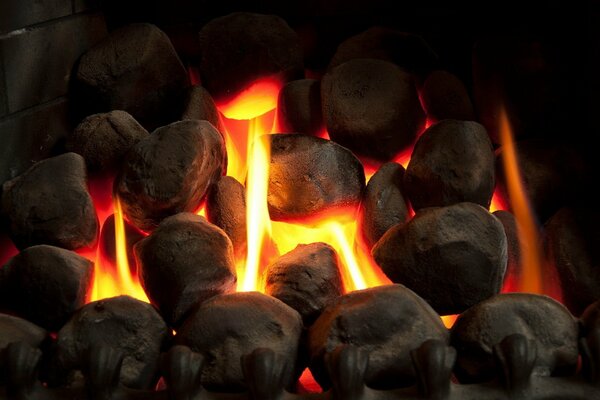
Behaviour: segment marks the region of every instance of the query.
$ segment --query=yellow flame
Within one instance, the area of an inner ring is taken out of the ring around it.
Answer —
[[[247,210],[246,214],[247,226],[247,256],[244,274],[239,291],[251,291],[260,290],[258,279],[260,275],[261,252],[265,238],[271,234],[270,219],[267,204],[268,181],[270,160],[270,147],[268,139],[263,135],[264,131],[259,126],[259,122],[256,118],[250,121],[248,154],[247,199]]]
[[[270,111],[276,108],[281,82],[276,78],[262,78],[249,85],[247,89],[244,90],[228,101],[220,104],[219,109],[222,114],[229,119],[246,120],[253,119]]]
[[[142,301],[149,302],[148,298],[136,277],[132,276],[127,255],[127,243],[122,208],[119,200],[116,196],[113,200],[113,205],[115,224],[116,273],[111,266],[111,262],[103,257],[99,248],[96,250],[95,265],[95,277],[91,295],[91,301],[122,295],[128,295]]]
[[[512,132],[506,111],[503,107],[500,113],[500,140],[502,147],[502,158],[508,195],[517,224],[519,240],[521,252],[522,280],[519,284],[519,292],[543,293],[541,274],[542,259],[538,236],[538,228],[531,210],[526,191],[523,185],[518,163]]]

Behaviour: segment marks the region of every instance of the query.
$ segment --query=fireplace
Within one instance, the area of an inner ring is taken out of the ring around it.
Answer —
[[[558,1],[524,6],[511,1],[495,11],[498,22],[490,22],[482,5],[402,4],[391,2],[279,2],[137,1],[72,1],[60,2],[7,2],[0,14],[0,124],[4,145],[0,150],[0,398],[17,399],[193,399],[401,399],[594,398],[599,396],[600,280],[598,273],[598,211],[594,210],[591,184],[597,176],[588,116],[597,96],[584,96],[598,80],[578,62],[585,53],[589,64],[598,66],[597,39],[591,40],[581,54],[576,44],[589,37],[599,12],[591,2],[585,11]],[[578,30],[556,33],[557,24],[585,16]]]

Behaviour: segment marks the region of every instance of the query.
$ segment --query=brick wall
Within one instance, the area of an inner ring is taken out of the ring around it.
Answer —
[[[68,93],[70,74],[76,62],[83,53],[108,34],[103,14],[99,10],[99,0],[0,0],[0,184],[20,174],[35,162],[51,155],[72,128],[69,118]]]

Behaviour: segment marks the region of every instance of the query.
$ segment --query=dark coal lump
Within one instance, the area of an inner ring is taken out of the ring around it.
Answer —
[[[508,211],[503,210],[499,210],[492,213],[502,224],[507,238],[507,266],[504,281],[504,286],[509,288],[516,288],[516,284],[521,281],[521,277],[523,270],[521,263],[521,251],[518,233],[518,228],[516,219],[513,214]]]
[[[320,134],[324,129],[320,90],[320,81],[312,79],[303,79],[289,82],[280,90],[278,100],[278,121],[282,132],[295,133],[301,133],[316,136]]]
[[[429,74],[420,91],[422,103],[428,119],[433,122],[437,122],[446,119],[452,119],[470,121],[474,120],[475,116],[472,103],[466,88],[459,78],[449,72],[441,70],[437,70]]]
[[[472,203],[460,203],[452,206],[425,209],[417,213],[410,222],[392,227],[376,244],[372,251],[376,262],[393,282],[402,283],[425,299],[441,315],[460,313],[469,307],[500,292],[507,263],[507,242],[503,227],[499,220],[482,207]]]
[[[537,353],[534,369],[535,375],[567,375],[573,373],[577,367],[578,353],[578,330],[576,321],[564,306],[549,297],[523,293],[512,293],[495,296],[471,308],[459,316],[452,329],[451,336],[451,345],[457,349],[458,354],[455,374],[460,381],[465,383],[482,382],[492,379],[497,374],[491,349],[506,337],[513,334],[520,334],[536,343]]]
[[[125,110],[149,130],[179,119],[185,90],[189,85],[187,74],[167,35],[155,26],[150,24],[132,24],[113,31],[108,37],[83,55],[75,73],[75,101],[86,115],[114,110]]]
[[[425,117],[417,94],[412,76],[397,66],[389,62],[372,59],[358,59],[346,62],[330,70],[323,78],[321,84],[321,94],[324,120],[331,139],[359,154],[383,161],[390,160],[400,151],[412,144],[424,125]]]
[[[213,20],[206,24],[199,33],[200,53],[200,70],[202,83],[217,101],[224,100],[240,92],[257,79],[275,75],[284,82],[303,76],[303,57],[299,38],[283,19],[274,15],[266,15],[242,12],[236,12]]]
[[[405,171],[403,166],[392,161],[381,166],[378,170],[371,178],[368,183],[364,194],[359,213],[359,224],[364,242],[369,249],[383,236],[385,232],[395,225],[406,222],[408,218],[408,208],[403,194],[402,183]]]
[[[402,32],[382,27],[373,27],[348,39],[339,45],[329,65],[330,69],[352,59],[367,58],[378,59],[391,62],[417,75],[423,75],[431,69],[437,61],[437,56],[423,38],[415,34]]]
[[[0,313],[0,359],[3,352],[11,343],[22,342],[27,344],[34,348],[38,348],[42,346],[47,337],[47,332],[43,329],[23,319],[13,316]],[[0,386],[2,386],[6,378],[5,363],[0,362]]]
[[[412,205],[415,210],[427,207],[445,206],[461,202],[473,202],[489,208],[495,185],[495,161],[492,145],[484,127],[478,123],[470,121],[444,120],[428,128],[419,139],[416,144],[404,178],[404,186]]]
[[[323,243],[314,243],[306,245],[300,244],[293,250],[280,257],[266,269],[266,293],[282,301],[300,313],[306,326],[310,325],[319,316],[323,309],[343,294],[343,287],[340,273],[337,253],[330,245]]]
[[[93,263],[87,259],[71,251],[47,245],[39,245],[27,248],[11,259],[4,267],[0,268],[0,287],[4,288],[0,296],[0,308],[13,312],[51,331],[55,331],[61,328],[75,311],[85,304],[86,296],[92,284],[93,270]]]
[[[107,346],[123,352],[124,358],[120,378],[121,383],[128,387],[142,389],[153,388],[158,378],[158,364],[161,348],[169,334],[166,324],[151,305],[127,296],[120,296],[90,303],[81,308],[58,333],[57,348],[57,365],[64,371],[81,369],[85,360],[84,355],[91,346]]]
[[[231,239],[236,256],[241,256],[245,255],[247,244],[246,217],[246,204],[245,187],[234,178],[228,176],[224,176],[211,186],[207,197],[206,210],[207,219],[212,223],[224,230]]]
[[[217,294],[229,293],[235,290],[236,276],[232,245],[230,240],[222,230],[206,221],[203,217],[189,213],[181,213],[164,220],[152,234],[135,245],[134,249],[138,263],[141,282],[150,300],[159,310],[161,314],[169,324],[177,325],[193,306]]]
[[[581,329],[580,336],[585,337],[591,332],[600,332],[600,301],[596,301],[588,306],[582,314],[580,319],[581,325]],[[0,348],[2,347],[0,344]]]
[[[90,245],[96,241],[98,225],[95,209],[91,198],[87,190],[85,161],[79,154],[68,153],[38,162],[21,175],[3,184],[2,206],[9,223],[9,233],[16,246],[21,249],[38,244],[46,244],[71,249],[75,249]]]
[[[190,88],[186,99],[183,113],[181,119],[184,120],[205,120],[209,122],[221,132],[224,131],[221,123],[221,119],[213,98],[205,88],[197,85]]]
[[[106,113],[96,114],[86,117],[76,128],[72,134],[68,136],[66,146],[68,150],[79,154],[83,156],[90,171],[114,171],[121,163],[128,150],[140,140],[149,134],[128,112],[116,110]]]
[[[566,207],[561,209],[547,221],[544,227],[545,234],[544,239],[546,252],[558,271],[564,302],[573,314],[580,315],[586,307],[600,298],[600,212],[595,208]]]
[[[19,342],[24,342],[35,348],[41,346],[47,336],[47,332],[40,327],[26,320],[10,315],[0,313],[0,351],[4,350],[10,343]]]
[[[272,220],[292,220],[310,217],[316,218],[328,211],[344,208],[357,208],[365,185],[364,171],[361,163],[350,151],[332,141],[301,134],[271,134],[271,159],[267,198],[270,215]]]
[[[105,221],[101,228],[99,247],[103,257],[111,262],[113,266],[117,267],[117,249],[116,242],[115,219],[115,215],[111,214]],[[136,263],[134,255],[133,246],[146,236],[123,218],[123,223],[127,258],[130,270],[135,271]]]
[[[302,329],[301,317],[296,311],[277,299],[255,292],[242,292],[233,294],[217,296],[203,303],[191,314],[177,333],[176,342],[187,346],[204,356],[205,364],[202,374],[202,384],[210,390],[232,392],[246,389],[240,359],[258,348],[269,348],[282,357],[288,364],[288,370],[283,373],[283,383],[289,388],[298,377],[294,370],[296,366],[298,346]]]
[[[158,129],[134,146],[129,153],[121,173],[115,180],[115,191],[121,201],[124,213],[132,224],[143,231],[151,231],[166,217],[185,211],[191,212],[196,210],[205,196],[210,185],[221,177],[226,169],[226,153],[224,141],[220,133],[207,121],[187,120],[174,123]]]
[[[342,344],[351,344],[369,352],[369,361],[364,382],[370,387],[384,389],[414,384],[416,374],[410,360],[410,351],[416,348],[429,339],[436,339],[448,343],[448,332],[435,312],[427,303],[413,292],[402,285],[388,285],[352,292],[341,297],[324,311],[309,330],[308,340],[311,372],[322,387],[329,388],[331,383],[325,367],[325,357]]]

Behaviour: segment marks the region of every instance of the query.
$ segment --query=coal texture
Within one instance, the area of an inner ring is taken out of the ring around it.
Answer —
[[[329,245],[325,243],[313,243],[308,245],[301,244],[291,251],[280,257],[266,268],[266,293],[282,301],[300,313],[306,326],[310,326],[320,314],[324,308],[332,303],[343,294],[343,286],[340,273],[338,256],[335,250]]]
[[[55,331],[61,328],[75,311],[85,304],[87,294],[92,285],[93,271],[93,263],[87,259],[71,251],[47,245],[38,245],[23,250],[0,269],[0,285],[3,289],[0,295],[0,308],[15,313],[40,326],[51,331]]]
[[[400,151],[411,145],[424,126],[425,116],[420,103],[412,76],[397,66],[387,61],[371,59],[355,59],[342,64],[328,71],[321,81],[321,95],[324,121],[331,139],[350,149],[355,153],[382,161],[389,161]]]
[[[448,343],[448,333],[440,318],[429,305],[413,292],[402,285],[387,285],[349,293],[341,297],[324,311],[309,330],[308,340],[310,360],[310,369],[318,383],[326,389],[332,384],[325,367],[325,358],[341,344],[351,344],[369,353],[369,361],[365,376],[365,382],[369,387],[383,389],[414,384],[416,373],[410,360],[410,351],[416,348],[429,339],[436,339]]]
[[[301,133],[316,136],[323,132],[324,128],[320,90],[320,81],[313,79],[304,79],[288,82],[279,92],[277,112],[281,131],[291,133]]]
[[[585,337],[591,332],[598,331],[600,328],[600,301],[597,301],[587,306],[580,318],[581,328],[580,336]]]
[[[410,201],[415,210],[427,207],[446,206],[462,202],[473,202],[489,208],[495,185],[495,161],[492,145],[484,127],[478,123],[470,121],[444,120],[428,128],[419,139],[416,144],[404,178],[404,186]]]
[[[585,192],[590,188],[589,180],[596,179],[589,175],[582,157],[580,152],[571,145],[557,141],[541,140],[526,140],[515,143],[515,152],[521,179],[533,212],[541,223],[545,222],[562,207],[575,204],[578,200],[591,195]],[[497,152],[497,188],[504,198],[508,198],[507,193],[507,181],[504,169],[504,148],[500,147]]]
[[[158,364],[161,348],[169,334],[166,324],[151,305],[128,296],[119,296],[89,303],[76,312],[65,326],[58,332],[57,349],[57,364],[59,368],[65,371],[75,370],[83,368],[85,361],[85,355],[91,346],[106,346],[122,352],[124,356],[123,365],[121,369],[120,382],[127,387],[142,389],[153,388],[158,378]]]
[[[516,290],[518,284],[522,279],[523,270],[522,265],[521,252],[517,222],[513,214],[508,211],[503,210],[499,210],[492,213],[502,224],[507,238],[507,266],[504,281],[504,286],[510,290]]]
[[[103,257],[112,263],[115,268],[117,265],[117,249],[116,242],[115,219],[115,214],[111,214],[105,221],[102,227],[99,246]],[[125,247],[129,266],[132,272],[135,271],[136,263],[134,255],[133,246],[146,236],[133,226],[123,219],[124,234],[125,242]]]
[[[471,203],[460,203],[452,206],[425,209],[417,213],[413,219],[406,224],[397,225],[389,230],[376,244],[372,251],[375,260],[389,278],[394,282],[404,284],[426,300],[436,311],[442,315],[459,313],[476,304],[498,293],[501,288],[507,263],[507,243],[505,233],[501,222],[481,206]]]
[[[189,84],[186,70],[177,55],[167,35],[155,26],[150,24],[140,23],[128,25],[115,30],[105,39],[83,55],[75,72],[75,101],[84,115],[115,110],[122,110],[127,112],[149,130],[179,119],[185,91]]]
[[[564,303],[574,315],[580,315],[588,305],[600,299],[600,212],[595,208],[566,207],[561,209],[546,222],[544,229],[545,233],[544,238],[546,253],[558,272]]]
[[[269,348],[287,362],[289,368],[283,374],[282,380],[288,388],[297,378],[294,369],[296,365],[298,346],[302,329],[301,317],[296,311],[277,299],[257,292],[241,292],[232,294],[217,296],[201,304],[188,318],[177,333],[176,342],[187,346],[204,356],[205,364],[202,374],[202,384],[210,390],[232,392],[246,389],[240,359],[259,348]]]
[[[206,211],[207,219],[212,223],[225,231],[231,240],[236,256],[244,256],[247,248],[246,213],[246,202],[245,187],[234,178],[225,175],[212,185],[207,196]]]
[[[402,185],[405,170],[403,166],[392,161],[381,166],[368,182],[359,211],[359,225],[363,239],[368,248],[371,249],[374,245],[383,235],[388,230],[394,225],[406,222],[409,216],[408,207],[404,197]]]
[[[66,146],[68,150],[83,156],[90,171],[116,171],[121,164],[124,157],[132,146],[148,135],[148,131],[141,126],[131,115],[124,111],[117,110],[106,113],[96,114],[86,117],[67,138]]]
[[[292,220],[310,217],[317,218],[327,212],[345,208],[356,208],[360,201],[365,185],[364,171],[361,163],[349,150],[331,141],[302,134],[271,134],[271,158],[267,198],[271,220]]]
[[[74,153],[67,153],[38,162],[21,175],[4,183],[2,194],[2,207],[8,221],[9,234],[17,247],[21,249],[38,244],[46,244],[71,249],[75,249],[90,245],[96,241],[98,224],[94,206],[86,185],[86,168],[84,158]]]
[[[46,338],[48,333],[40,327],[30,322],[15,316],[0,313],[0,351],[4,350],[9,344],[17,342],[24,342],[35,348],[40,347]]]
[[[509,335],[520,334],[536,343],[537,353],[534,369],[534,375],[569,375],[575,371],[578,358],[578,331],[577,322],[564,306],[549,297],[524,293],[509,293],[495,296],[471,308],[459,316],[452,329],[451,336],[451,345],[457,349],[458,354],[455,372],[458,379],[464,383],[484,382],[494,378],[496,371],[492,352],[493,347]]]
[[[475,116],[472,103],[466,88],[459,78],[449,72],[441,70],[437,70],[428,75],[420,91],[421,100],[428,119],[433,122],[438,122],[445,119],[451,119],[469,121],[475,120]]]
[[[284,82],[303,76],[303,58],[299,38],[283,19],[274,15],[266,15],[242,12],[236,12],[213,20],[204,25],[199,34],[200,50],[200,71],[202,83],[217,101],[225,100],[247,88],[250,84],[259,79],[275,75]]]
[[[190,88],[185,101],[184,110],[181,119],[184,120],[205,120],[209,122],[221,132],[224,132],[221,122],[220,116],[214,101],[211,95],[204,87],[198,85]]]
[[[417,35],[382,27],[372,27],[365,31],[349,38],[339,45],[329,65],[329,69],[353,59],[366,58],[378,59],[391,62],[415,74],[423,76],[437,63],[437,56],[423,38]]]
[[[218,294],[229,293],[235,290],[236,276],[232,245],[230,240],[220,228],[207,222],[203,217],[189,213],[181,213],[164,220],[152,234],[134,246],[142,285],[150,300],[159,310],[161,314],[169,324],[178,325],[194,305]]]
[[[207,121],[187,120],[174,123],[158,129],[133,147],[124,163],[123,172],[115,179],[115,191],[121,201],[124,213],[132,224],[143,231],[151,231],[166,217],[185,211],[191,212],[196,210],[205,196],[210,185],[221,177],[226,169],[226,151],[224,141],[220,133]]]
[[[34,348],[42,347],[47,338],[47,332],[43,329],[26,320],[10,315],[0,313],[0,387],[4,386],[7,375],[7,367],[2,358],[5,349],[12,343],[24,342]]]

